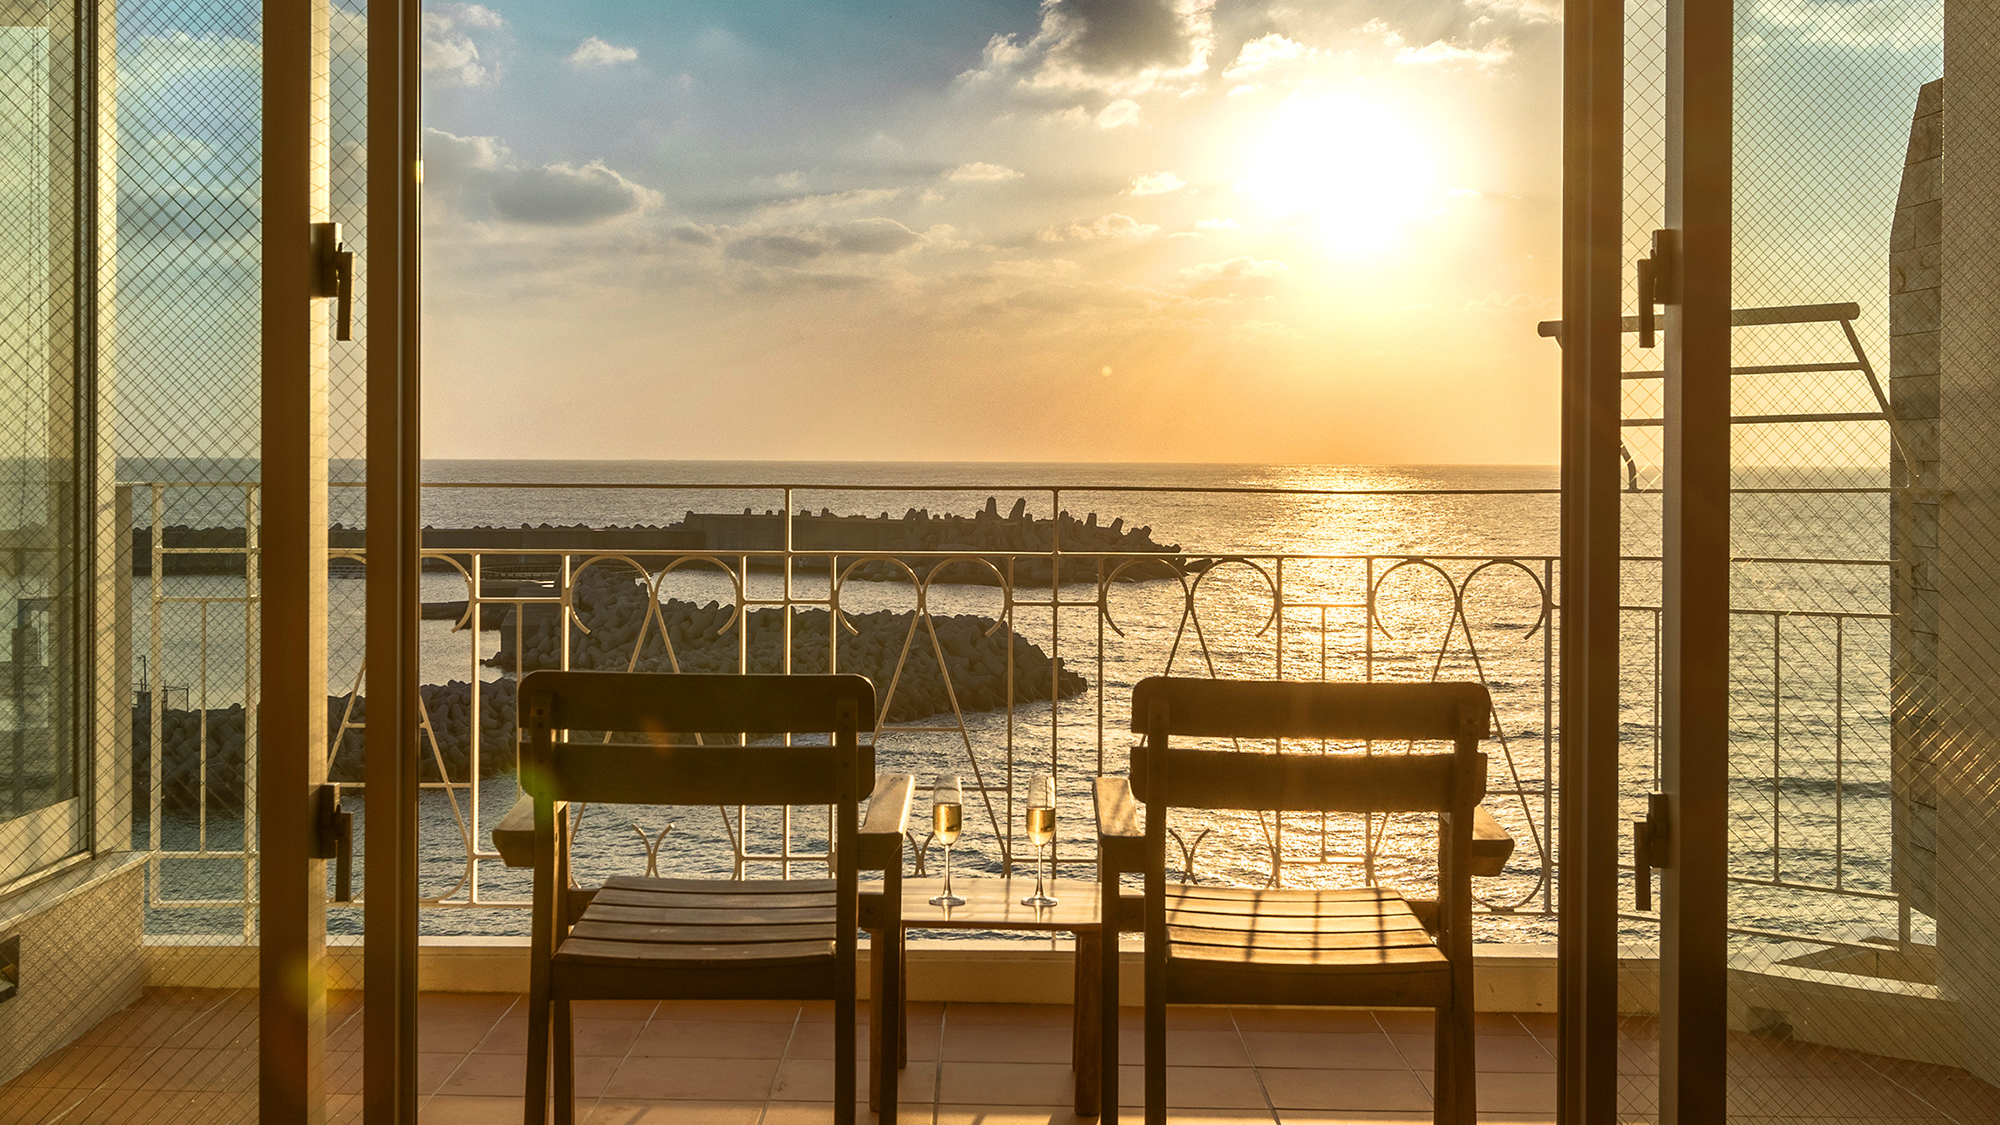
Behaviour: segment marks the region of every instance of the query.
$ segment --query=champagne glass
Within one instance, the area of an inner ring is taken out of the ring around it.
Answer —
[[[928,900],[931,905],[953,907],[965,904],[966,900],[953,894],[951,879],[951,849],[961,834],[963,819],[962,791],[957,775],[941,775],[933,790],[932,800],[933,834],[945,847],[945,880],[942,894]]]
[[[1034,893],[1022,900],[1022,904],[1038,908],[1052,907],[1058,904],[1058,899],[1045,893],[1043,849],[1053,843],[1055,828],[1055,790],[1054,779],[1050,774],[1038,772],[1032,776],[1027,795],[1026,825],[1029,842],[1036,850],[1036,883]]]

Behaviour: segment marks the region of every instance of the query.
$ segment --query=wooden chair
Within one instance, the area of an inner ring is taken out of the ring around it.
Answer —
[[[859,732],[875,727],[875,694],[868,679],[853,675],[721,675],[535,671],[521,681],[522,723],[529,740],[520,775],[533,801],[534,881],[525,1123],[541,1125],[545,1118],[553,1012],[556,1121],[568,1125],[574,1116],[571,1002],[581,999],[832,999],[835,1007],[834,1120],[851,1125],[856,1115],[858,870],[883,871],[887,904],[899,904],[903,843],[915,778],[896,774],[875,783],[864,823],[856,811],[864,779],[873,778],[873,750],[859,744]],[[833,879],[706,881],[616,876],[594,891],[569,885],[569,801],[644,804],[833,806]],[[671,745],[662,735],[733,733],[831,735],[826,745]],[[894,1119],[897,1046],[894,1020],[883,1020],[874,1052],[887,1122]],[[890,967],[879,1003],[896,1004],[900,980],[892,949],[874,951]]]
[[[1322,683],[1152,678],[1135,686],[1131,728],[1144,739],[1133,751],[1131,777],[1096,780],[1103,917],[1113,917],[1122,872],[1145,876],[1144,1106],[1147,1125],[1166,1122],[1166,1004],[1423,1006],[1436,1009],[1436,1122],[1473,1125],[1475,1106],[1470,875],[1474,872],[1475,820],[1488,847],[1504,864],[1503,831],[1477,808],[1485,790],[1486,757],[1477,747],[1487,735],[1491,700],[1483,684]],[[1439,902],[1409,901],[1387,888],[1323,890],[1166,885],[1166,810],[1173,807],[1308,812],[1436,812],[1439,816]],[[1452,753],[1256,753],[1173,748],[1172,737],[1450,741]],[[1105,1059],[1118,1059],[1116,1004],[1106,1003],[1102,1025]],[[1103,943],[1104,996],[1117,997],[1117,942]],[[1116,1120],[1118,1067],[1104,1067],[1102,1103],[1108,1120]],[[1142,830],[1134,797],[1149,808]]]

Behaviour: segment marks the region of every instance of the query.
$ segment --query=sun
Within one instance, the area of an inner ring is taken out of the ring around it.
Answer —
[[[1353,95],[1295,95],[1281,104],[1248,146],[1243,177],[1234,185],[1277,220],[1303,222],[1314,228],[1334,251],[1346,253],[1378,252],[1398,244],[1415,221],[1436,210],[1438,192],[1433,147],[1413,123],[1390,105]]]

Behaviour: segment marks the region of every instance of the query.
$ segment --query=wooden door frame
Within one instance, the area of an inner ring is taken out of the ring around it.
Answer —
[[[419,646],[421,582],[418,252],[419,126],[421,4],[416,0],[372,0],[368,28],[368,259],[366,653],[368,699],[365,830],[369,877],[364,909],[364,1122],[368,1125],[415,1125],[417,1119],[418,977]]]
[[[1624,0],[1576,0],[1565,5],[1562,365],[1561,729],[1558,833],[1559,1119],[1567,1125],[1614,1122],[1618,1106],[1618,980],[1620,640],[1622,337],[1624,246]]]
[[[260,709],[255,757],[259,914],[259,1117],[267,1125],[321,1122],[325,1114],[325,994],[326,876],[316,837],[317,794],[326,777],[327,517],[327,406],[329,331],[313,225],[329,220],[329,6],[327,0],[295,0],[264,5],[262,88],[262,336],[259,551],[251,565],[260,567]]]
[[[1727,892],[1729,837],[1729,682],[1734,0],[1667,0],[1665,223],[1674,240],[1660,302],[1665,306],[1661,782],[1669,811],[1661,918],[1660,1125],[1707,1125],[1727,1120]]]

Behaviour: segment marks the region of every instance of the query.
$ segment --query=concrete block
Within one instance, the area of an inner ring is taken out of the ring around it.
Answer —
[[[1940,284],[1941,246],[1929,245],[1892,252],[1890,256],[1890,293],[1897,294],[1937,290]]]
[[[1935,332],[1939,330],[1941,318],[1938,291],[1933,289],[1912,293],[1890,294],[1890,311],[1892,334],[1902,334],[1912,332]]]
[[[1935,201],[1942,198],[1942,158],[1934,158],[1907,165],[1903,171],[1897,203],[1899,208]]]
[[[1890,248],[1891,252],[1925,246],[1938,245],[1942,240],[1942,201],[1935,201],[1898,209],[1892,226]]]

